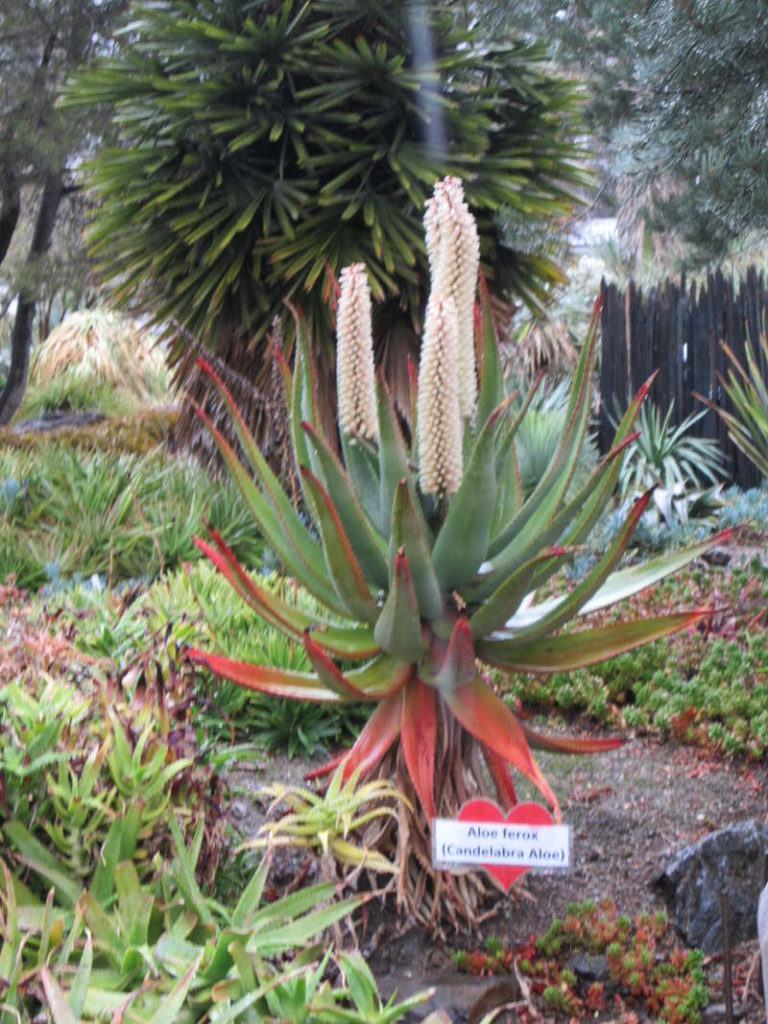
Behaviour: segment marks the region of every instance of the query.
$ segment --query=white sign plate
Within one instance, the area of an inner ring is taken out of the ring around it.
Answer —
[[[433,865],[444,868],[478,865],[486,867],[517,867],[542,870],[567,869],[571,867],[571,827],[566,825],[533,825],[515,822],[469,821],[437,818],[433,822],[432,834],[433,844]]]

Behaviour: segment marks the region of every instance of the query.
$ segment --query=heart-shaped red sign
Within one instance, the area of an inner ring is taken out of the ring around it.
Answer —
[[[546,808],[540,804],[530,803],[517,804],[507,815],[495,802],[485,799],[475,799],[464,804],[459,813],[457,820],[487,823],[496,823],[537,826],[554,824],[554,819]],[[481,867],[488,872],[500,885],[506,893],[518,879],[531,869],[527,867],[516,867],[485,864]]]

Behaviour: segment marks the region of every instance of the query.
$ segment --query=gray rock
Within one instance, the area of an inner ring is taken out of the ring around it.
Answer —
[[[721,909],[721,890],[725,890],[729,903],[732,946],[756,936],[756,915],[759,895],[768,878],[768,826],[749,820],[710,835],[679,852],[661,874],[654,879],[654,886],[666,901],[676,928],[689,945],[700,948],[709,955],[723,950],[723,935]]]
[[[596,981],[604,982],[610,979],[610,969],[607,959],[604,955],[585,953],[578,953],[569,958],[565,966],[571,970],[582,980],[591,983]]]

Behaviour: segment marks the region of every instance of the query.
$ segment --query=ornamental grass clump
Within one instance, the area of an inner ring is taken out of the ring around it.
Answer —
[[[393,777],[405,798],[388,842],[397,848],[399,901],[423,924],[476,922],[486,884],[477,874],[450,876],[431,867],[430,819],[454,815],[469,797],[492,794],[507,809],[517,801],[512,769],[531,782],[559,819],[559,802],[535,760],[532,747],[579,753],[611,749],[617,740],[583,741],[544,737],[521,723],[483,677],[481,662],[510,673],[571,671],[691,626],[708,613],[701,610],[563,632],[563,626],[647,588],[723,539],[723,535],[640,566],[622,569],[618,565],[651,494],[642,496],[596,564],[568,591],[546,599],[536,598],[588,536],[615,488],[624,450],[634,440],[633,425],[649,387],[642,388],[618,425],[613,448],[575,491],[571,483],[588,430],[597,312],[574,374],[562,437],[543,476],[528,498],[522,491],[514,441],[533,394],[515,411],[505,394],[489,298],[482,285],[470,352],[470,386],[459,377],[459,351],[468,341],[465,311],[469,288],[444,269],[458,260],[476,294],[477,274],[469,217],[458,179],[440,182],[427,212],[427,243],[433,274],[415,396],[415,433],[408,443],[387,388],[372,372],[362,271],[354,267],[342,279],[339,308],[356,310],[353,318],[339,317],[342,335],[354,324],[357,338],[339,338],[339,389],[351,409],[376,409],[375,434],[366,416],[341,417],[341,459],[319,418],[309,340],[303,319],[297,315],[298,351],[293,371],[279,355],[290,416],[293,447],[312,528],[297,513],[249,433],[228,390],[212,368],[202,364],[229,405],[250,471],[213,423],[209,426],[265,537],[285,567],[327,610],[326,615],[304,613],[264,589],[246,573],[216,531],[198,545],[257,613],[304,647],[313,671],[299,672],[242,663],[200,650],[190,650],[192,661],[245,687],[278,697],[337,703],[361,701],[376,705],[353,747],[313,774],[321,778],[342,765],[342,778]],[[368,361],[364,370],[344,364],[352,357]]]

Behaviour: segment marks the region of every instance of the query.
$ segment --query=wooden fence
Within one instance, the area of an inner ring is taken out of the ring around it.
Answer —
[[[746,343],[755,344],[768,324],[768,293],[763,275],[752,266],[737,284],[719,271],[709,275],[705,284],[670,281],[645,293],[631,281],[625,292],[603,281],[602,352],[600,371],[600,418],[599,439],[601,450],[607,451],[613,434],[610,419],[617,401],[624,409],[628,395],[633,394],[656,368],[659,372],[649,397],[664,412],[674,403],[672,418],[675,424],[705,407],[693,395],[695,391],[729,408],[717,375],[726,375],[728,360],[720,344],[725,341],[743,363]],[[760,474],[731,442],[722,420],[711,410],[693,428],[694,435],[715,438],[727,457],[730,478],[744,488],[760,485]],[[764,377],[768,382],[768,366],[761,362]]]

